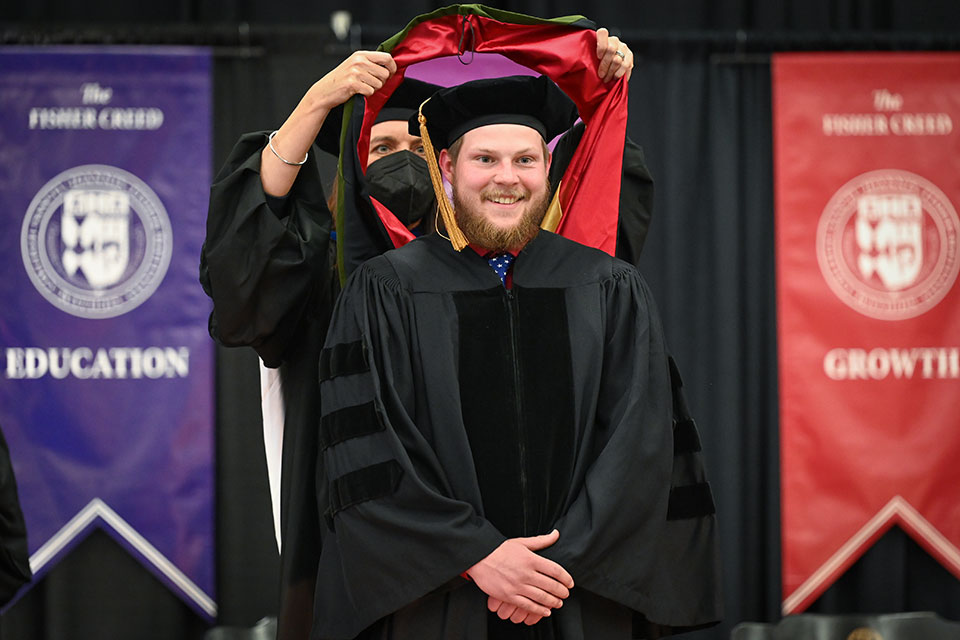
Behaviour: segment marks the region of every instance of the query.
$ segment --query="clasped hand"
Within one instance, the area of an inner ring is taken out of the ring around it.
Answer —
[[[559,539],[559,532],[555,529],[549,534],[531,537],[508,539],[482,560],[467,571],[468,575],[488,597],[488,608],[504,620],[531,625],[550,615],[551,610],[560,607],[574,585],[573,579],[561,565],[537,554],[536,551],[549,547]]]

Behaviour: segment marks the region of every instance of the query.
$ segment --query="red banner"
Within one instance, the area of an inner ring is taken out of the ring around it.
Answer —
[[[803,611],[895,523],[960,579],[960,288],[957,284],[960,253],[960,54],[808,54],[776,56],[773,63],[781,432],[783,569],[784,614]]]

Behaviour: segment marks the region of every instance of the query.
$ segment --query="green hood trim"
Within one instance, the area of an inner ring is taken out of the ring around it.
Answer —
[[[441,8],[429,13],[415,17],[402,31],[380,44],[378,50],[392,52],[393,48],[406,37],[409,31],[423,22],[451,15],[474,15],[484,17],[506,23],[524,25],[563,25],[587,29],[596,29],[595,24],[582,15],[573,15],[547,19],[539,18],[523,14],[494,8],[479,4],[461,4]]]

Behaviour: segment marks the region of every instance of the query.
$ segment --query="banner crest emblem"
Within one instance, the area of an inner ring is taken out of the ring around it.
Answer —
[[[95,319],[116,317],[132,310],[148,299],[161,283],[169,265],[173,250],[172,230],[166,210],[153,190],[133,174],[118,168],[104,165],[83,165],[60,173],[43,186],[30,203],[21,229],[21,248],[24,265],[32,283],[45,299],[58,308],[74,316]]]
[[[856,177],[841,187],[830,200],[821,215],[817,235],[817,258],[822,274],[833,292],[846,304],[863,315],[881,320],[903,320],[921,315],[937,305],[953,286],[959,270],[958,243],[960,236],[960,219],[948,198],[938,187],[920,176],[906,171],[889,169],[869,172]]]

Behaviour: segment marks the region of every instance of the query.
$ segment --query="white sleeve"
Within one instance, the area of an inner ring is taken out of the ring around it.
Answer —
[[[285,416],[280,373],[278,368],[269,368],[259,359],[263,433],[275,533],[279,552],[281,548],[280,499],[281,483],[282,449]]]

